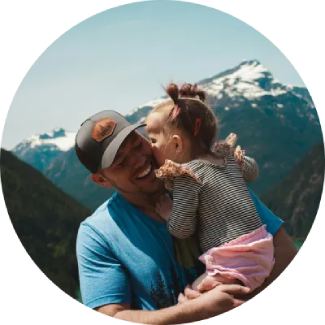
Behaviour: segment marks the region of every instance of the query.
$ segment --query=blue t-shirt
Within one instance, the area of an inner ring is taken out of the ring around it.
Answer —
[[[77,253],[82,300],[85,305],[91,308],[95,308],[104,305],[118,303],[130,303],[132,309],[155,310],[168,307],[176,304],[179,293],[183,291],[186,285],[191,283],[202,273],[202,269],[185,270],[176,262],[173,247],[173,240],[165,224],[159,222],[144,214],[131,204],[119,194],[116,193],[81,224],[78,234],[77,243]],[[275,234],[282,224],[282,220],[277,217],[262,204],[251,191],[255,205],[263,223],[267,225],[267,229],[271,234]]]

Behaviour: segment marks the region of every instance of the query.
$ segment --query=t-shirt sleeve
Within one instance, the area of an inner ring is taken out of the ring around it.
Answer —
[[[91,308],[94,308],[109,304],[120,303],[130,303],[131,296],[129,278],[127,272],[112,252],[108,242],[103,238],[99,232],[86,223],[82,223],[79,229],[77,240],[77,256],[78,262],[81,293],[83,304]]]
[[[189,237],[195,232],[197,223],[197,212],[199,204],[199,199],[200,185],[195,179],[190,176],[186,175],[179,176],[181,177],[176,177],[174,181],[173,198],[173,208],[168,223],[168,228],[171,235],[177,238],[184,239]]]
[[[254,203],[257,211],[261,219],[262,223],[266,225],[266,228],[269,233],[273,235],[278,231],[281,226],[282,226],[283,222],[280,218],[276,216],[258,199],[250,189],[248,189],[250,193]]]

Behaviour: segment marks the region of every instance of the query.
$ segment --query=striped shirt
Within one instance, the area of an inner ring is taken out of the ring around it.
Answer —
[[[235,239],[242,235],[252,232],[262,226],[262,223],[256,209],[248,190],[246,182],[252,181],[258,176],[258,168],[254,159],[244,156],[242,168],[238,165],[233,156],[227,156],[224,166],[218,166],[210,162],[198,160],[194,160],[182,165],[188,167],[199,179],[201,183],[199,183],[193,178],[187,175],[178,176],[174,179],[173,200],[173,209],[170,217],[168,223],[169,232],[175,237],[183,239],[189,237],[197,230],[199,244],[202,251],[205,252],[211,248],[216,247]]]

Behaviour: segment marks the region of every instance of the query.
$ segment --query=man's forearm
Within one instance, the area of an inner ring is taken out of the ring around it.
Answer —
[[[123,320],[137,323],[148,324],[177,324],[188,323],[205,319],[212,317],[224,312],[224,310],[216,310],[214,314],[208,313],[200,307],[197,300],[192,300],[178,305],[163,309],[155,311],[129,310],[120,311],[114,315],[115,318]],[[229,309],[231,308],[229,305]]]
[[[109,316],[127,321],[146,324],[177,324],[194,322],[216,316],[232,309],[243,303],[240,299],[234,299],[234,295],[243,295],[248,293],[249,289],[239,285],[232,284],[228,285],[221,285],[207,292],[196,299],[185,301],[175,306],[155,311],[130,310],[130,304],[119,304],[105,305],[95,309],[98,311]]]

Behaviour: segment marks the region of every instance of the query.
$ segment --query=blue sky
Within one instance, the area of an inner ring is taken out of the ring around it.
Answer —
[[[69,30],[51,45],[35,62],[22,82],[13,100],[4,129],[2,148],[11,149],[23,139],[33,134],[47,132],[56,127],[62,127],[70,131],[77,131],[81,122],[91,115],[103,109],[113,109],[125,114],[138,106],[164,94],[160,85],[165,85],[172,80],[178,82],[195,82],[214,75],[236,65],[243,59],[257,59],[273,73],[274,77],[287,84],[304,85],[296,70],[281,52],[266,38],[247,24],[229,15],[215,9],[189,3],[166,1],[152,1],[126,5],[97,14]]]

